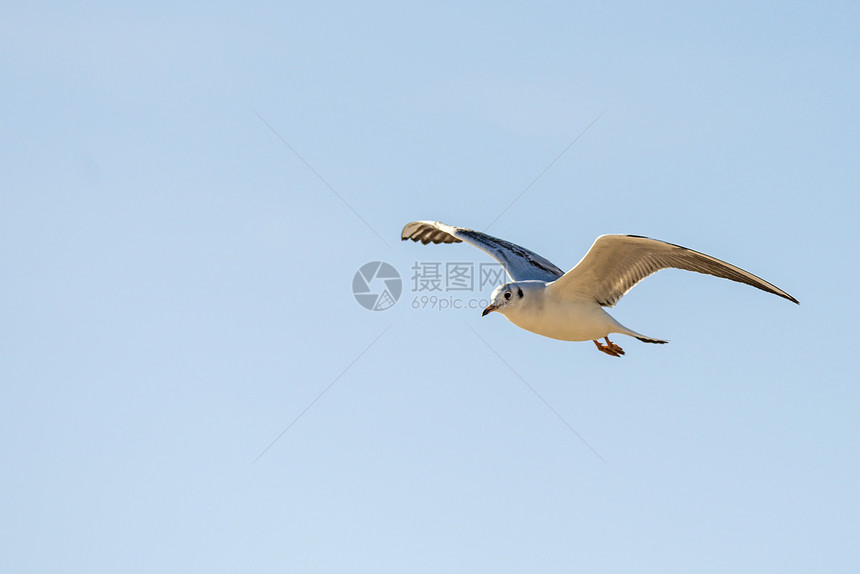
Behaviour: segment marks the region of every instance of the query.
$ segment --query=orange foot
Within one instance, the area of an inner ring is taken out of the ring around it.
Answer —
[[[606,345],[603,345],[598,342],[598,340],[593,340],[598,349],[603,352],[612,356],[619,357],[625,354],[621,347],[614,343],[609,340],[608,337],[604,337],[605,342],[606,340]]]

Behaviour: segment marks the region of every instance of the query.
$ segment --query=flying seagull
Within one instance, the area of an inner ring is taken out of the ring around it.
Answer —
[[[646,336],[625,327],[604,311],[603,307],[612,307],[638,282],[661,269],[675,268],[721,277],[749,285],[797,303],[795,298],[768,282],[746,271],[710,256],[674,244],[636,235],[603,235],[597,238],[591,248],[577,265],[566,273],[546,259],[520,246],[481,232],[430,221],[417,221],[406,224],[400,237],[425,244],[466,242],[486,252],[503,266],[511,281],[496,288],[491,296],[492,303],[483,310],[482,317],[496,310],[517,326],[540,335],[566,341],[593,341],[600,351],[618,357],[624,354],[622,348],[608,339],[608,334],[617,333],[631,336],[648,343],[664,344],[668,341]],[[605,344],[598,342],[603,337]]]

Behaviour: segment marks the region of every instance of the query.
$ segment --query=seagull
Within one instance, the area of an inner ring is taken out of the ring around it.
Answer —
[[[543,257],[518,245],[474,230],[452,226],[436,221],[416,221],[407,224],[402,230],[401,239],[423,243],[468,243],[487,253],[502,265],[511,281],[497,287],[491,295],[491,304],[483,310],[482,317],[497,311],[519,327],[542,336],[565,341],[593,341],[598,350],[615,357],[624,355],[622,348],[608,338],[609,334],[625,334],[647,343],[664,344],[669,341],[646,336],[623,326],[605,311],[603,307],[612,307],[638,282],[661,269],[674,268],[707,274],[747,284],[799,304],[795,298],[772,284],[742,269],[708,255],[677,245],[637,235],[600,235],[581,261],[567,273]]]

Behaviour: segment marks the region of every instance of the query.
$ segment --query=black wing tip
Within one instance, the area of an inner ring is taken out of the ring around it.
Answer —
[[[758,285],[752,284],[756,287],[764,291],[778,296],[798,305],[801,303],[798,300],[786,292],[768,283],[768,286]]]
[[[784,294],[779,294],[788,300],[798,305],[800,304],[800,303],[797,299],[790,295],[786,293],[782,293]]]

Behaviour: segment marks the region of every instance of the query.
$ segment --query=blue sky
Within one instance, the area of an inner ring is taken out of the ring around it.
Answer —
[[[860,490],[856,301],[860,158],[860,9],[852,2],[586,4],[343,3],[29,4],[12,2],[0,9],[2,208],[0,212],[0,458],[0,570],[12,572],[467,572],[857,572]],[[679,271],[664,271],[638,285],[612,312],[624,325],[672,343],[657,347],[617,336],[628,355],[618,360],[597,352],[591,343],[566,343],[539,337],[476,310],[413,310],[409,268],[417,261],[487,263],[485,255],[465,245],[423,246],[399,241],[401,226],[420,218],[491,231],[538,252],[567,270],[601,233],[636,233],[685,245],[747,268],[799,298],[800,306],[742,285]],[[357,268],[377,259],[391,263],[404,277],[404,293],[393,308],[373,313],[358,305],[350,289]],[[580,133],[576,143],[536,179]]]

